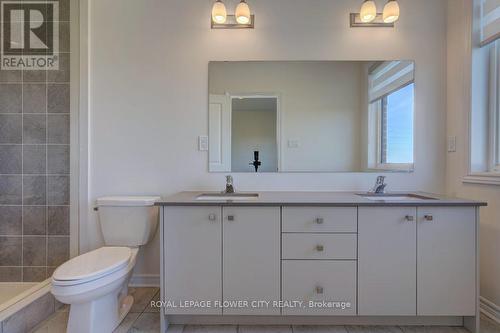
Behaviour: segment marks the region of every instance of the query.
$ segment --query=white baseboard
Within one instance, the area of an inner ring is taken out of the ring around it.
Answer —
[[[500,306],[499,306],[483,297],[480,297],[480,310],[482,314],[483,314],[497,323],[500,324]]]
[[[129,286],[134,287],[159,287],[160,285],[160,276],[156,274],[135,274],[137,275],[132,275],[129,285]]]

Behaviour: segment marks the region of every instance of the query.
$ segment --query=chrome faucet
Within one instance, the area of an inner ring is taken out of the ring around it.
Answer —
[[[230,175],[226,175],[226,187],[224,193],[227,194],[231,194],[235,192],[233,184],[233,177]]]
[[[387,185],[385,182],[385,176],[378,176],[376,182],[375,186],[368,192],[370,193],[381,194],[385,193],[385,189]]]

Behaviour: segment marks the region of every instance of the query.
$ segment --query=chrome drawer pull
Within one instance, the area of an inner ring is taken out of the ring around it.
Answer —
[[[410,222],[414,221],[414,216],[408,215],[406,215],[405,218],[405,220]]]
[[[324,287],[318,286],[316,288],[316,293],[319,294],[323,294],[324,291],[323,288]]]
[[[424,215],[424,219],[427,221],[433,221],[433,215]]]
[[[322,245],[317,245],[316,248],[317,251],[320,252],[324,251],[324,246]]]
[[[323,224],[324,223],[324,219],[322,218],[316,218],[315,220],[316,224]]]
[[[228,215],[227,218],[228,221],[234,221],[235,218],[234,215]]]
[[[211,221],[215,221],[216,219],[216,214],[209,214],[208,218],[210,222]]]

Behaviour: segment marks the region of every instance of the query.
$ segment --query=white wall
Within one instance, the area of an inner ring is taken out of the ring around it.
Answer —
[[[223,189],[224,174],[208,174],[207,153],[197,151],[197,135],[208,135],[208,61],[213,60],[351,60],[415,59],[416,65],[415,173],[388,173],[389,190],[420,190],[443,193],[445,189],[446,63],[446,0],[400,0],[401,18],[394,29],[349,28],[348,13],[359,10],[360,0],[315,0],[301,1],[279,0],[250,0],[249,3],[256,15],[256,28],[252,30],[210,30],[209,15],[212,2],[208,0],[110,0],[104,1],[90,0],[89,79],[90,136],[89,195],[92,203],[98,196],[113,194],[157,194],[166,195],[182,190],[205,189]],[[305,174],[239,174],[234,181],[237,190],[365,190],[373,186],[376,174],[345,173]],[[83,250],[100,246],[102,241],[95,212],[89,210],[89,220],[82,222]],[[144,250],[135,273],[159,273],[158,238]],[[377,2],[381,9],[385,1],[381,0]]]
[[[364,94],[363,73],[363,62],[294,62],[287,61],[283,62],[214,62],[209,65],[209,90],[211,94],[239,93],[250,94],[255,93],[278,94],[280,101],[281,170],[285,172],[350,171],[360,171],[361,149],[360,135],[361,127],[361,119],[362,107],[361,98]],[[296,141],[299,147],[288,147],[288,140]]]
[[[471,0],[448,0],[448,47],[447,102],[447,131],[449,136],[457,136],[457,152],[447,154],[447,194],[454,196],[484,201],[488,202],[488,206],[480,209],[480,234],[481,254],[480,258],[481,296],[500,307],[500,262],[499,258],[500,248],[500,186],[496,185],[463,184],[463,177],[467,175],[468,169],[468,140],[470,101],[470,70],[471,66],[470,51],[470,32]]]

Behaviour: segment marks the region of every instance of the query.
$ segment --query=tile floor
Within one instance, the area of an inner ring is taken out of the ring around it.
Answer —
[[[452,327],[407,327],[389,326],[385,327],[377,326],[247,326],[243,325],[235,326],[231,325],[215,326],[174,325],[169,328],[169,333],[273,333],[466,333],[467,331],[462,328]],[[160,322],[159,309],[150,307],[150,301],[159,299],[159,288],[130,288],[130,293],[134,296],[135,302],[130,312],[114,333],[147,333],[160,332]],[[66,325],[68,318],[68,306],[63,307],[52,316],[38,326],[32,333],[64,333],[66,329]],[[481,326],[481,333],[500,333],[500,326],[486,317],[482,317]]]

